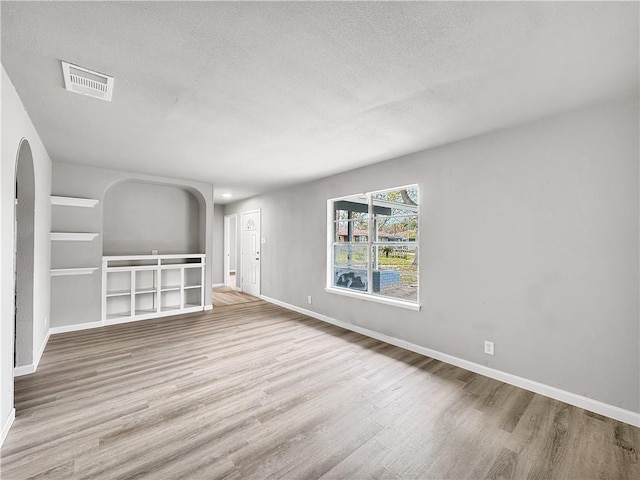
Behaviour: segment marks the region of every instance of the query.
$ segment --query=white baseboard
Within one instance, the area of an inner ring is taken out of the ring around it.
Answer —
[[[224,287],[226,285],[223,283],[216,283],[212,285],[212,288]]]
[[[315,312],[262,295],[259,297],[266,301],[311,317],[414,352],[442,361],[496,380],[528,390],[607,417],[635,426],[640,428],[640,413],[631,411],[580,395],[538,382],[488,367],[444,353],[424,347],[362,327],[338,320],[316,312]]]
[[[16,367],[14,367],[14,377],[22,376],[30,374],[35,373],[45,349],[52,331],[48,330],[42,343],[38,351],[32,364]]]
[[[44,339],[38,352],[35,359],[34,365],[36,370],[38,366],[43,354],[51,334],[51,330],[49,329],[46,334]]]
[[[14,367],[13,371],[13,375],[14,377],[18,377],[35,373],[37,367],[33,364],[29,364],[27,365]]]
[[[104,324],[100,321],[95,322],[90,322],[79,324],[66,325],[62,326],[55,327],[51,327],[49,331],[50,334],[56,334],[82,330],[101,327]]]
[[[640,428],[640,414],[593,399],[538,382],[462,359],[424,347],[407,342],[406,349],[474,372],[542,395],[593,412],[615,419]]]
[[[139,321],[159,318],[190,313],[194,313],[205,310],[210,310],[214,307],[211,305],[207,305],[203,307],[195,307],[184,309],[178,312],[174,311],[167,311],[160,314],[154,313],[146,315],[139,315],[135,317],[124,317],[117,319],[113,319],[105,321],[100,321],[54,327],[50,328],[49,333],[54,334],[65,333],[112,325],[117,325]]]
[[[9,411],[9,415],[4,423],[0,432],[0,447],[2,446],[15,419],[15,408],[12,408],[10,412]]]
[[[105,320],[101,324],[105,326],[116,325],[161,318],[181,315],[185,314],[201,312],[205,310],[205,307],[199,306],[187,308],[179,310],[171,310],[158,313],[156,312],[142,315],[138,315],[131,317],[123,317]]]

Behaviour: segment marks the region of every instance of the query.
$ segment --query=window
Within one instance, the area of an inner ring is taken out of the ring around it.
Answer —
[[[417,185],[372,192],[328,200],[328,229],[329,235],[327,291],[418,309],[418,236],[419,214],[419,189]]]

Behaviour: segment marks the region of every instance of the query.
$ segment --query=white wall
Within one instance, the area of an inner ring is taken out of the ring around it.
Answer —
[[[24,137],[28,140],[32,150],[34,165],[36,192],[35,202],[34,301],[33,356],[35,361],[41,352],[49,327],[49,275],[50,253],[49,237],[51,213],[50,205],[51,173],[51,161],[16,91],[4,69],[2,67],[1,86],[2,112],[1,133],[1,181],[0,290],[0,428],[4,428],[13,411],[13,310],[14,306],[13,293],[13,253],[15,162],[20,142]]]
[[[216,205],[214,212],[213,237],[213,256],[212,260],[213,276],[213,285],[225,283],[224,276],[224,213],[224,205]]]
[[[633,96],[586,107],[577,111],[465,140],[226,206],[224,214],[262,208],[262,222],[262,294],[300,308],[306,308],[341,321],[608,404],[633,412],[640,412],[639,239],[638,96]],[[420,283],[421,312],[415,312],[325,292],[326,250],[326,202],[329,198],[418,182],[421,190]],[[495,341],[495,357],[483,355],[483,340]],[[313,305],[306,305],[307,295],[313,295]]]
[[[133,181],[118,182],[107,190],[104,200],[103,213],[103,255],[114,255],[151,254],[151,250],[156,250],[161,254],[175,254],[198,253],[200,249],[200,227],[199,204],[194,195],[185,189],[167,185],[159,185]]]

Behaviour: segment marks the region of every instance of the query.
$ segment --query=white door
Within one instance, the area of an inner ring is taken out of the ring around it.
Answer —
[[[259,296],[260,292],[260,210],[244,212],[241,215],[241,225],[242,239],[241,243],[242,257],[242,268],[241,272],[242,278],[242,291],[250,295]]]

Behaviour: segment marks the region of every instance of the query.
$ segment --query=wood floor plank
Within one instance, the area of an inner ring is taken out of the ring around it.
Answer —
[[[400,478],[393,474],[380,465],[377,460],[387,455],[389,450],[373,438],[360,446],[346,458],[324,474],[320,478],[324,480],[361,479],[367,478],[374,479],[396,480]]]
[[[247,303],[256,301],[258,298],[252,296],[229,287],[218,287],[213,290],[213,306],[223,306],[234,305],[242,303]]]
[[[0,453],[0,476],[3,480],[42,479],[207,478],[366,479],[432,478],[445,479],[640,479],[639,429],[331,325],[233,291],[214,292],[214,311],[119,325],[51,336],[37,373],[15,379],[16,419]]]

